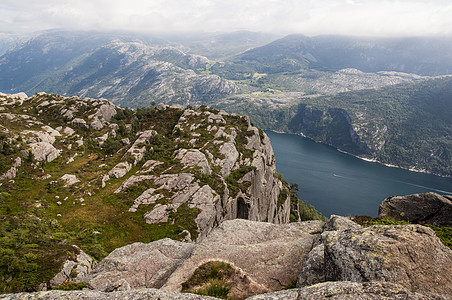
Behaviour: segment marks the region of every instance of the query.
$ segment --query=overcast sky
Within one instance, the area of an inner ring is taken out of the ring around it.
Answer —
[[[248,30],[281,33],[300,33],[308,35],[335,34],[383,36],[452,35],[452,1],[448,0],[0,0],[0,31],[33,31],[56,28],[74,29],[162,31],[184,31],[188,30],[223,31]]]

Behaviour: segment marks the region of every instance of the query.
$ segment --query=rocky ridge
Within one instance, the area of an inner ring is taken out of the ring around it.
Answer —
[[[3,218],[12,219],[21,214],[23,223],[39,221],[37,226],[45,232],[49,226],[58,232],[46,233],[52,235],[48,243],[75,243],[99,259],[119,246],[141,240],[154,240],[167,236],[176,240],[201,241],[214,228],[226,220],[239,218],[283,224],[289,222],[291,212],[296,219],[298,212],[291,209],[294,199],[288,184],[277,175],[270,141],[263,131],[253,126],[247,118],[204,107],[195,108],[160,104],[154,108],[141,109],[135,112],[121,109],[105,99],[69,97],[41,93],[31,97],[24,95],[1,95],[0,100],[1,162],[0,169],[2,206],[7,212]],[[48,254],[38,251],[35,259],[39,260]],[[52,237],[61,236],[67,237],[63,242]],[[20,212],[25,207],[31,214]],[[30,244],[42,243],[29,240]]]

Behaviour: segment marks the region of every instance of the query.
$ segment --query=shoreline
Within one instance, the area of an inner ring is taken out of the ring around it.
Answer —
[[[300,132],[301,133],[291,133],[280,131],[272,130],[268,130],[276,133],[280,133],[295,135],[303,137],[308,139],[316,143],[325,145],[333,148],[337,151],[341,153],[343,153],[368,162],[377,163],[384,166],[392,168],[396,168],[413,172],[421,173],[440,177],[445,178],[452,178],[452,176],[437,174],[428,171],[424,169],[418,169],[414,167],[406,168],[395,165],[390,164],[381,162],[376,159],[372,159],[356,155],[340,149],[334,146],[335,145],[326,144],[328,143],[319,142],[311,138]]]

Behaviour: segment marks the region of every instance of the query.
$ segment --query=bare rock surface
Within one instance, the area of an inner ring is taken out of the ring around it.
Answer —
[[[31,153],[36,161],[45,161],[50,162],[54,160],[60,155],[61,151],[61,150],[56,149],[53,145],[47,142],[36,142],[38,143],[34,143],[30,144],[31,152]]]
[[[127,162],[121,162],[116,165],[116,166],[112,168],[108,174],[110,177],[115,178],[120,178],[124,176],[132,167],[132,165]]]
[[[304,261],[301,270],[300,274],[297,281],[297,287],[301,287],[308,286],[319,283],[325,282],[325,273],[324,256],[324,252],[325,248],[323,244],[320,244],[312,249]]]
[[[409,196],[398,196],[386,198],[380,205],[379,210],[379,217],[384,218],[391,218],[397,220],[403,220],[412,223],[426,223],[441,227],[443,226],[452,227],[452,201],[446,197],[432,192],[428,192],[430,193],[407,195]]]
[[[359,228],[362,227],[350,219],[346,217],[335,215],[331,215],[324,228],[325,231],[335,231]]]
[[[205,174],[211,174],[212,170],[211,169],[208,161],[204,153],[197,149],[180,149],[182,150],[178,150],[175,154],[175,158],[180,160],[183,165],[187,167],[198,167],[200,168],[202,173]]]
[[[366,282],[362,283],[358,282],[342,281],[336,282],[326,282],[298,289],[294,289],[258,295],[247,298],[247,300],[320,300],[324,299],[351,300],[357,299],[368,300],[376,300],[385,299],[390,300],[394,299],[407,300],[425,300],[429,299],[436,300],[442,300],[449,299],[444,295],[413,292],[402,286],[394,283],[386,282]]]
[[[452,285],[450,280],[452,276],[452,250],[443,245],[431,229],[420,225],[411,225],[401,226],[388,225],[384,226],[373,226],[365,228],[351,229],[341,231],[325,232],[322,237],[325,248],[324,253],[325,273],[327,281],[354,281],[358,282],[377,281],[383,281],[397,283],[404,286],[409,290],[424,293],[435,293],[452,295]]]
[[[4,173],[1,175],[0,176],[0,180],[4,180],[11,179],[15,178],[19,167],[20,167],[22,163],[22,159],[19,157],[17,157],[14,161],[14,162],[10,169],[9,169]]]
[[[171,291],[180,291],[183,283],[188,279],[199,266],[209,261],[224,261],[244,272],[251,282],[262,287],[259,292],[265,292],[281,289],[290,282],[297,278],[302,262],[311,250],[314,240],[319,236],[314,233],[320,230],[325,222],[319,221],[311,221],[300,223],[281,224],[279,225],[261,222],[255,222],[247,220],[236,219],[224,222],[211,232],[209,236],[198,244],[192,255],[172,274],[162,288]]]
[[[48,283],[48,287],[53,288],[62,284],[65,282],[83,282],[86,280],[86,276],[93,270],[96,264],[94,260],[79,248],[75,246],[72,246],[77,250],[78,254],[77,254],[71,259],[66,260],[63,266],[61,271],[54,276]]]
[[[136,243],[119,248],[115,250],[102,260],[89,276],[87,281],[92,288],[103,291],[120,280],[126,280],[131,288],[160,288],[168,277],[181,262],[189,256],[195,247],[196,244],[179,242],[167,238],[147,244],[141,243]]]
[[[36,299],[37,300],[53,300],[57,299],[76,300],[122,300],[126,299],[131,300],[157,299],[180,300],[218,299],[216,298],[186,293],[179,293],[163,291],[158,289],[148,288],[150,289],[138,289],[127,291],[106,292],[85,290],[83,291],[61,291],[57,290],[41,292],[29,293],[8,294],[0,295],[0,299],[23,300],[25,299],[30,300]]]
[[[64,183],[64,187],[68,187],[75,184],[80,182],[80,180],[75,176],[77,175],[68,174],[64,174],[61,178],[61,179]]]

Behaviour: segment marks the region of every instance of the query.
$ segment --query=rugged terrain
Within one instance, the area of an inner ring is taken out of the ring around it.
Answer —
[[[213,299],[206,296],[196,296],[190,293],[233,299],[448,299],[452,294],[450,281],[452,262],[452,250],[442,244],[432,229],[419,225],[387,225],[361,226],[347,218],[333,215],[328,221],[309,221],[287,224],[273,224],[239,219],[226,221],[212,231],[206,239],[195,244],[164,239],[147,244],[137,243],[117,249],[102,261],[87,275],[76,280],[89,283],[91,290],[67,292],[53,291],[27,294],[3,295],[4,299],[50,299],[60,297],[68,299],[146,299],[150,297],[164,297],[170,299]]]
[[[146,108],[135,111],[121,109],[105,99],[66,97],[41,93],[30,98],[23,94],[0,96],[0,178],[2,231],[1,246],[1,290],[29,290],[50,279],[62,265],[67,255],[75,255],[81,251],[73,243],[98,260],[118,247],[138,241],[147,242],[167,237],[177,240],[200,241],[214,228],[225,220],[239,218],[276,223],[284,223],[310,217],[321,218],[314,210],[298,200],[292,188],[276,172],[273,152],[268,138],[263,131],[253,126],[246,116],[233,115],[203,106],[195,108],[160,104],[153,108]]]
[[[450,75],[452,63],[450,52],[451,39],[446,37],[426,38],[367,38],[330,36],[310,37],[292,35],[271,42],[272,36],[258,33],[240,32],[225,34],[148,35],[132,33],[117,33],[52,31],[39,34],[20,43],[18,38],[0,59],[0,90],[9,93],[24,91],[29,94],[43,91],[71,96],[104,97],[123,107],[150,107],[154,103],[193,105],[208,105],[230,112],[249,115],[253,123],[262,128],[306,135],[318,142],[325,143],[352,154],[408,169],[414,169],[451,177],[450,144]]]

